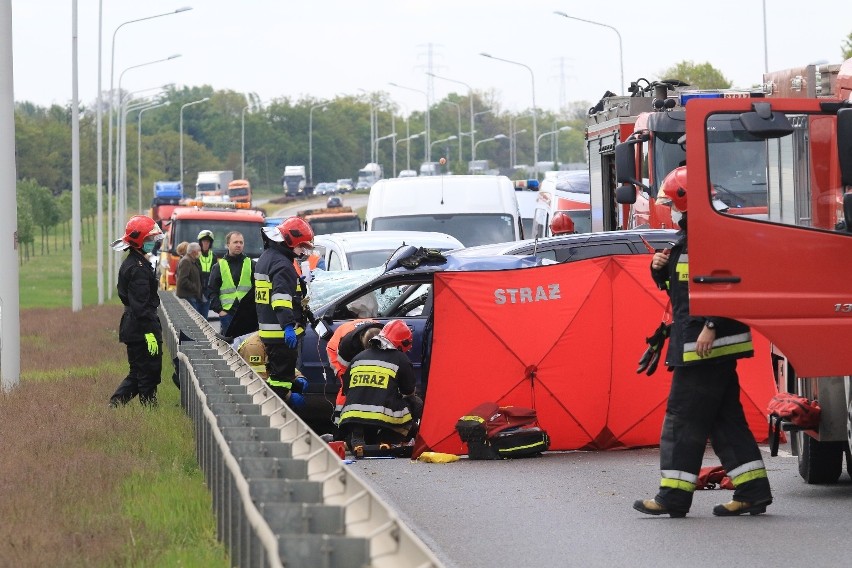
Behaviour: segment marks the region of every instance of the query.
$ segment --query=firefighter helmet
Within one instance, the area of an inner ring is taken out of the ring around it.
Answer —
[[[289,217],[276,227],[264,227],[263,230],[266,236],[273,241],[278,242],[282,242],[291,249],[299,246],[312,248],[314,235],[313,231],[309,224],[303,219],[299,217]]]
[[[562,211],[558,211],[554,215],[550,225],[552,235],[570,234],[575,232],[575,227],[573,221],[568,213]]]
[[[686,166],[681,166],[676,168],[666,176],[661,185],[660,190],[657,196],[657,203],[663,205],[671,205],[679,211],[684,213],[687,212],[687,171]]]
[[[382,343],[386,345],[406,352],[410,350],[413,344],[412,332],[406,324],[401,320],[392,320],[385,324],[381,331],[376,338]]]
[[[200,231],[197,237],[197,241],[200,243],[202,239],[207,238],[211,241],[211,246],[214,241],[215,241],[213,232],[209,230],[204,230]]]
[[[112,248],[117,251],[125,250],[129,247],[141,249],[145,241],[149,240],[158,241],[162,240],[165,236],[157,223],[150,217],[143,215],[136,215],[129,220],[126,226],[124,236],[111,244]]]

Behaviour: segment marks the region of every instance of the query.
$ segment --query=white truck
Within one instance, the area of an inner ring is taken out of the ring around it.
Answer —
[[[289,165],[285,167],[282,179],[282,184],[285,195],[294,197],[304,195],[306,183],[306,173],[305,166],[301,165]]]
[[[383,177],[382,167],[376,163],[367,163],[365,167],[359,170],[358,175],[358,182],[366,182],[371,188],[372,185]]]
[[[209,196],[227,196],[229,183],[234,179],[233,171],[228,170],[224,171],[202,171],[198,173],[196,184],[196,194],[195,198],[199,200]]]

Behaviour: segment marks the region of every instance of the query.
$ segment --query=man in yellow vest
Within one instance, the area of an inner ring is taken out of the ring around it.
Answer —
[[[242,234],[236,231],[232,231],[225,236],[228,253],[214,265],[211,270],[208,288],[208,294],[210,301],[210,308],[220,316],[220,334],[227,335],[228,329],[240,302],[250,291],[253,295],[254,282],[252,260],[243,253],[244,243],[244,238]]]
[[[199,260],[201,267],[201,283],[202,297],[198,306],[199,312],[207,319],[210,308],[210,301],[207,291],[211,269],[217,261],[216,255],[213,253],[212,248],[214,241],[214,235],[212,231],[208,230],[201,230],[198,235],[197,240],[201,248],[201,253]]]

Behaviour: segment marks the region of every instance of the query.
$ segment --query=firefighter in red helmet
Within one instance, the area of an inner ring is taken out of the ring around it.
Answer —
[[[306,324],[306,319],[302,305],[304,286],[295,269],[294,260],[306,256],[313,247],[313,232],[309,224],[299,217],[289,217],[276,227],[266,227],[262,229],[268,246],[259,258],[255,267],[255,299],[260,337],[267,353],[267,383],[277,395],[294,409],[299,410],[305,406],[303,393],[307,385],[306,379],[296,380],[296,370],[300,347]]]
[[[552,235],[571,234],[575,233],[575,225],[569,214],[563,211],[559,211],[554,214],[550,226]]]
[[[684,517],[690,508],[708,437],[735,487],[732,501],[714,507],[713,514],[720,517],[763,513],[772,500],[769,482],[760,451],[748,427],[740,401],[740,389],[736,369],[737,359],[753,356],[753,347],[749,328],[740,322],[722,317],[695,316],[690,313],[687,231],[688,188],[686,166],[674,169],[664,180],[657,197],[657,204],[671,204],[673,220],[681,227],[678,240],[671,249],[654,253],[651,264],[651,274],[658,287],[669,294],[673,313],[666,364],[674,369],[660,441],[660,461],[661,479],[658,493],[653,499],[637,500],[633,507],[641,513]]]
[[[119,327],[119,341],[126,344],[129,367],[129,373],[110,398],[110,407],[125,405],[138,395],[141,403],[147,406],[155,406],[157,402],[157,388],[160,382],[162,363],[162,333],[157,311],[159,305],[158,284],[153,268],[146,255],[152,252],[157,244],[164,236],[161,229],[152,218],[142,215],[136,215],[127,222],[124,236],[111,244],[115,251],[129,251],[118,272],[117,291],[124,308]]]
[[[411,349],[413,342],[412,332],[403,320],[393,320],[384,325],[380,333],[369,341],[370,347],[355,356],[342,377],[343,394],[347,397],[341,412],[339,427],[353,454],[357,457],[363,457],[363,449],[366,444],[395,443],[403,442],[412,437],[416,423],[422,414],[423,402],[416,394],[416,381],[413,367],[405,353]]]

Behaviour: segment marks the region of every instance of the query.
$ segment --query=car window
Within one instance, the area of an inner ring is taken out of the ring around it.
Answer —
[[[343,300],[336,308],[333,316],[334,320],[358,318],[394,318],[425,317],[423,309],[431,289],[431,280],[427,282],[419,282],[413,281],[378,284],[350,300]]]
[[[542,259],[547,259],[557,261],[557,255],[555,249],[549,249],[545,250],[537,250],[535,257]]]
[[[329,252],[327,270],[331,271],[338,270],[342,270],[343,268],[341,257],[337,253],[337,252],[333,250]]]
[[[608,242],[606,243],[584,243],[584,247],[579,245],[561,248],[557,253],[556,261],[561,262],[573,261],[601,257],[601,256],[625,254],[633,254],[634,252],[627,242]]]

